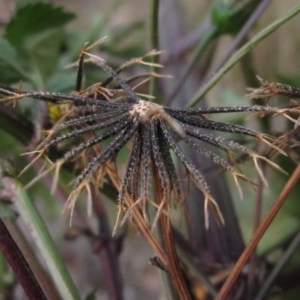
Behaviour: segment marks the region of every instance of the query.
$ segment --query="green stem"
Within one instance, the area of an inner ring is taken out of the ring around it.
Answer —
[[[151,48],[154,49],[158,50],[159,48],[159,37],[158,33],[159,29],[159,0],[152,0],[151,7],[150,24],[150,38]],[[157,92],[157,90],[158,78],[154,77],[152,77],[150,83],[149,94],[155,96],[156,96]],[[158,63],[158,56],[157,55],[153,56],[151,62],[154,63]],[[151,67],[151,72],[155,72],[155,67]]]
[[[15,199],[13,199],[18,211],[28,226],[35,241],[48,267],[62,299],[68,299],[81,300],[78,292],[54,243],[43,221],[38,212],[33,204],[31,199],[29,199],[26,193],[22,189],[22,188],[18,182],[16,182],[16,194]]]
[[[215,74],[209,82],[195,95],[193,99],[189,102],[188,107],[192,107],[196,105],[205,94],[225,75],[239,60],[252,50],[252,48],[274,31],[300,12],[300,4],[298,4],[284,15],[284,16],[274,22],[257,34],[247,43],[241,48],[236,53],[228,62],[224,67],[219,70],[217,74]]]

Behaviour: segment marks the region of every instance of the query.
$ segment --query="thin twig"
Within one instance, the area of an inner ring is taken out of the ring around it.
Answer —
[[[288,181],[280,194],[276,200],[272,208],[269,212],[256,231],[252,239],[249,243],[237,262],[233,270],[225,282],[215,300],[224,300],[231,288],[239,274],[261,238],[264,234],[268,228],[270,224],[284,203],[286,199],[298,181],[300,176],[300,162],[297,167]]]
[[[156,50],[159,49],[159,35],[158,31],[159,25],[159,0],[152,0],[151,7],[151,13],[150,20],[151,24],[150,28],[151,32],[150,33],[151,47]],[[149,95],[155,96],[157,93],[157,86],[158,78],[154,76],[150,78],[150,82]],[[158,56],[152,56],[151,61],[154,64],[158,63]],[[155,73],[155,67],[151,67],[151,71]]]

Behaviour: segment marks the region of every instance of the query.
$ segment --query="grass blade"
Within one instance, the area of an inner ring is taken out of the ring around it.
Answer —
[[[74,284],[56,247],[43,221],[28,195],[23,191],[21,185],[16,181],[16,195],[13,200],[20,214],[29,228],[30,231],[50,271],[50,273],[55,283],[60,294],[62,299],[69,299],[80,300],[79,294]]]

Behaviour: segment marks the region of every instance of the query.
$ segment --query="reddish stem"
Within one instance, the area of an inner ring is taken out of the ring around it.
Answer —
[[[36,279],[29,265],[13,239],[7,228],[0,217],[0,250],[13,271],[16,277],[23,288],[25,292],[29,299],[35,300],[40,300],[47,299],[44,293]]]
[[[272,208],[267,215],[256,231],[252,239],[243,252],[231,273],[225,282],[215,300],[224,300],[231,288],[250,256],[258,243],[268,228],[270,224],[284,203],[286,199],[299,179],[300,175],[300,162],[297,167],[288,181],[280,194],[276,200]]]

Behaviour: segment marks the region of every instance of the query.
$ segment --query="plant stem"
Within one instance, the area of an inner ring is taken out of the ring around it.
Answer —
[[[193,98],[189,103],[187,107],[192,107],[196,105],[205,94],[225,75],[230,69],[256,45],[281,26],[289,20],[300,12],[300,4],[298,4],[280,18],[271,24],[253,37],[252,39],[236,52],[234,56],[228,61],[226,65],[219,70],[212,78]]]
[[[150,24],[150,40],[151,48],[154,49],[158,50],[159,48],[159,36],[158,32],[159,28],[159,0],[152,0],[151,5]],[[158,78],[156,77],[152,77],[150,81],[149,95],[157,96],[157,90]],[[152,56],[151,61],[153,63],[158,63],[159,56],[155,55],[156,56]],[[155,73],[155,68],[151,66],[151,71]]]
[[[297,167],[288,181],[269,212],[256,231],[252,239],[247,246],[237,262],[234,268],[222,287],[218,295],[215,300],[224,300],[242,269],[247,261],[260,240],[268,228],[270,224],[284,203],[286,199],[294,187],[297,183],[300,177],[300,162]]]
[[[177,254],[175,245],[171,226],[169,218],[164,212],[160,216],[160,222],[165,251],[167,260],[167,264],[168,270],[174,284],[181,300],[186,300],[192,299],[190,292],[188,288],[180,267],[180,263]],[[159,180],[159,175],[156,167],[153,163],[153,173],[154,187],[156,198],[156,202],[159,208],[163,204],[162,211],[166,212],[169,210],[168,203],[168,199],[163,199],[161,187]]]
[[[6,227],[1,218],[0,219],[0,249],[3,255],[10,266],[29,299],[40,300],[47,299],[44,293],[31,270],[29,265],[10,234]]]
[[[46,227],[41,217],[36,209],[33,204],[32,200],[28,198],[27,194],[23,190],[19,183],[15,180],[15,185],[16,195],[13,200],[20,214],[28,226],[35,241],[51,273],[51,275],[62,298],[65,299],[70,299],[79,300],[80,298],[79,294],[70,276]]]
[[[48,299],[60,299],[59,294],[54,284],[49,275],[49,272],[43,268],[36,254],[36,249],[34,249],[34,245],[28,241],[24,235],[23,231],[21,230],[19,225],[15,221],[10,218],[2,218],[5,225],[15,241],[26,260],[39,283],[39,284],[46,295]]]

